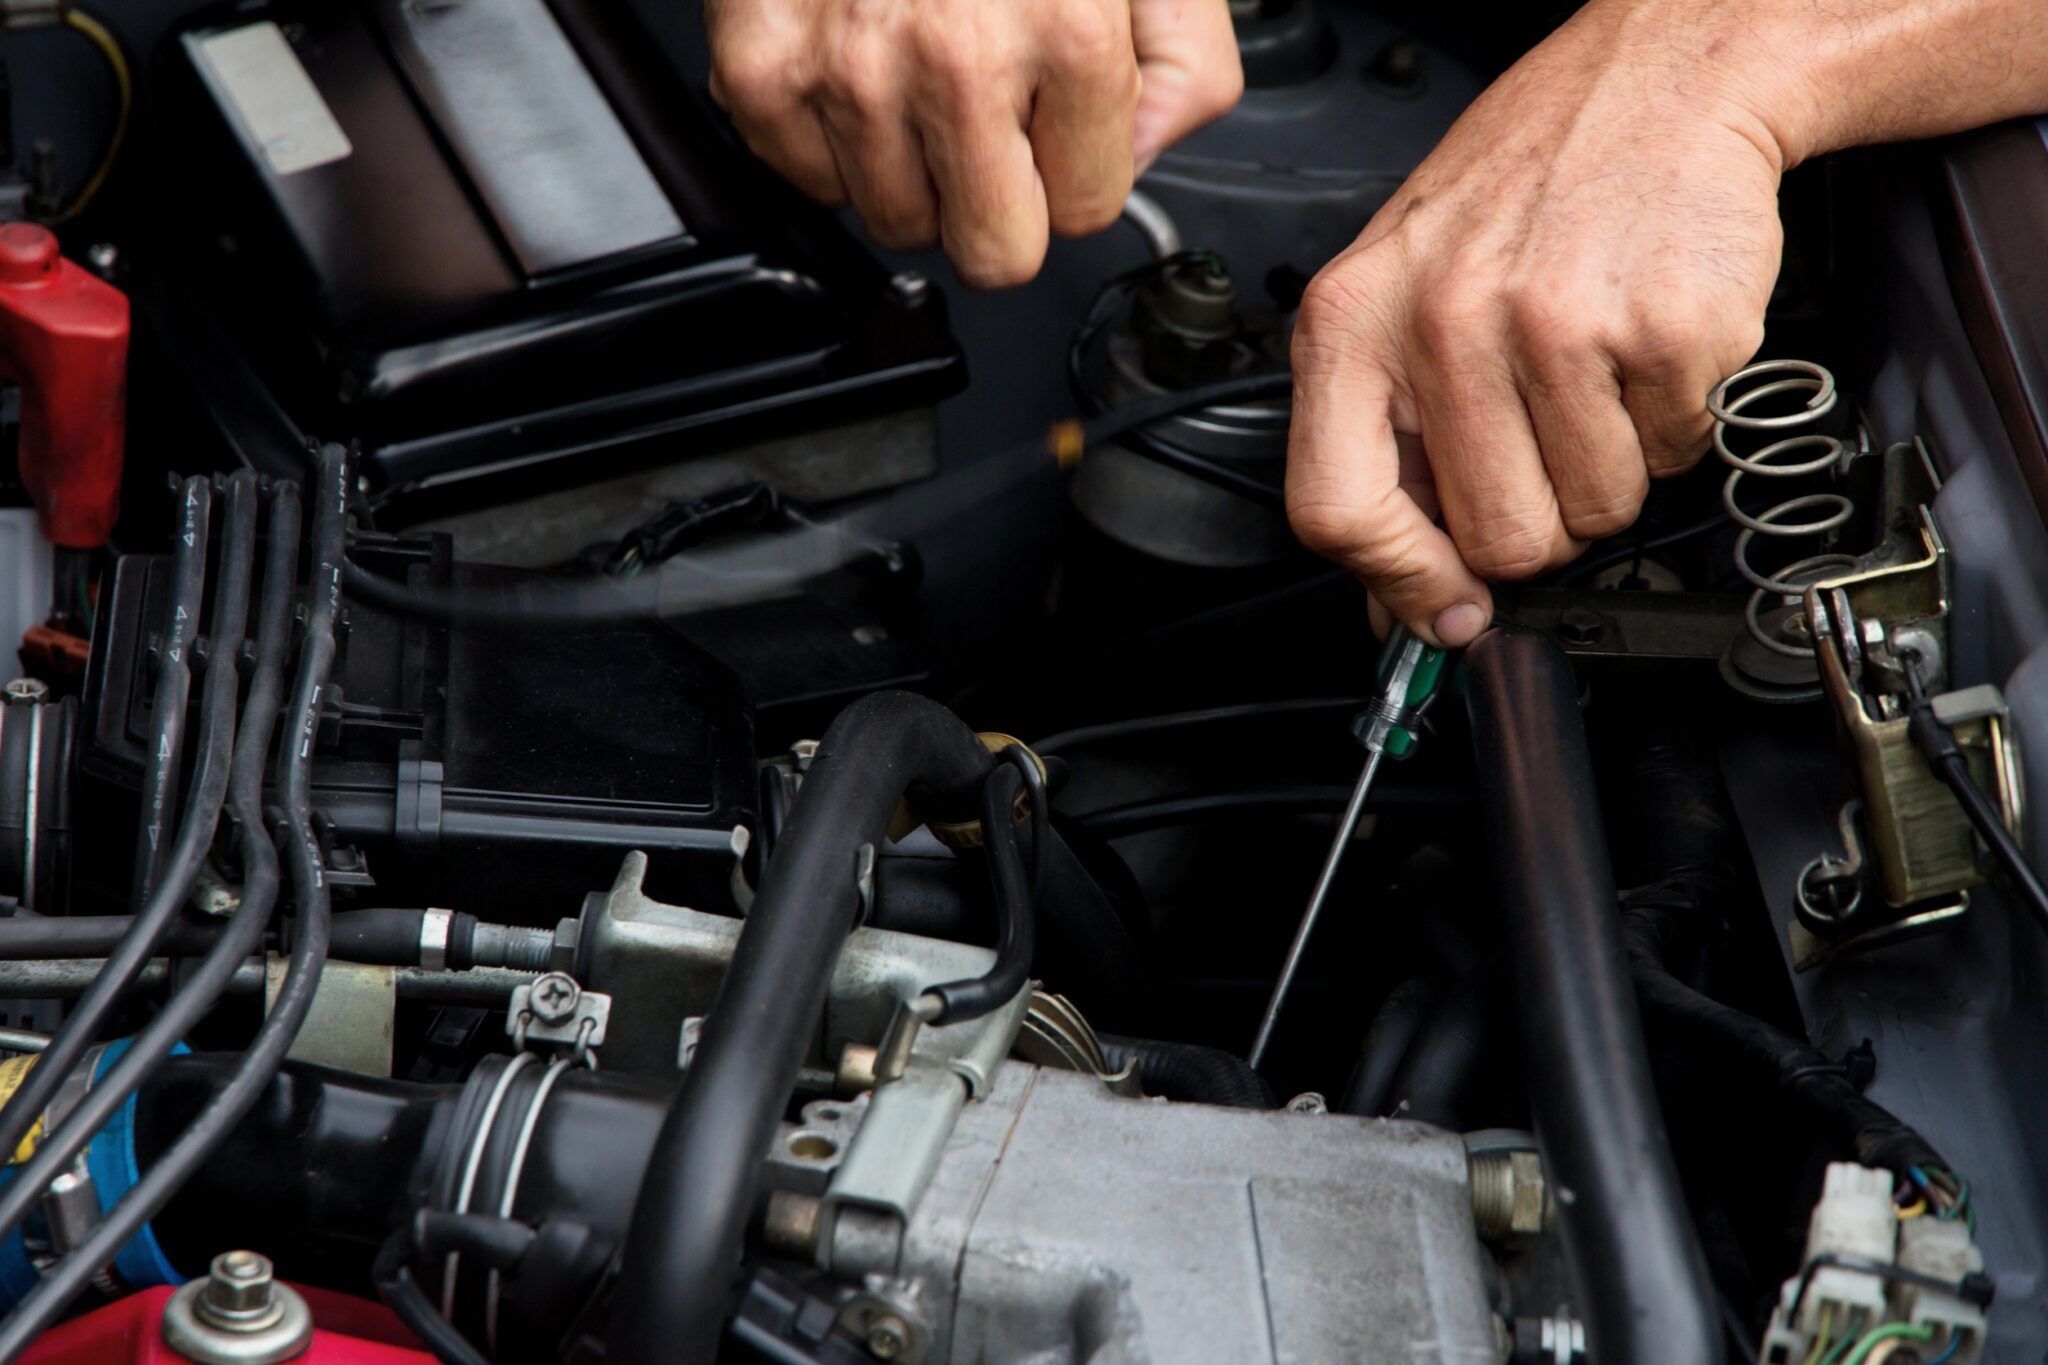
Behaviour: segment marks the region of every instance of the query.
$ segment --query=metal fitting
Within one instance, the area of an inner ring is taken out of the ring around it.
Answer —
[[[1494,1242],[1512,1237],[1540,1234],[1550,1226],[1552,1210],[1540,1157],[1535,1151],[1473,1153],[1469,1166],[1476,1230],[1483,1240]]]
[[[48,697],[49,688],[42,680],[28,677],[18,677],[7,682],[4,687],[4,695],[0,697],[7,704],[31,704],[44,701]]]
[[[205,1365],[264,1365],[289,1360],[303,1353],[311,1343],[314,1322],[305,1300],[293,1289],[276,1281],[270,1259],[252,1251],[235,1249],[214,1258],[208,1276],[182,1285],[165,1304],[160,1329],[165,1344],[182,1356]]]

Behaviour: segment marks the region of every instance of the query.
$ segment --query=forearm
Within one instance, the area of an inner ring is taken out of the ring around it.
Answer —
[[[1753,121],[1772,140],[1784,167],[1842,147],[1935,136],[2048,109],[2048,11],[2039,0],[1646,0],[1592,0],[1559,36],[1668,73],[1670,91]]]

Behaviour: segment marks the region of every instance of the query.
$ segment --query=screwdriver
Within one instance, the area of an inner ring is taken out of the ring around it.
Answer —
[[[1394,628],[1381,652],[1378,668],[1378,689],[1367,706],[1354,720],[1354,734],[1366,751],[1365,763],[1348,802],[1268,1002],[1248,1058],[1254,1068],[1261,1066],[1306,948],[1358,824],[1384,758],[1407,758],[1418,742],[1421,722],[1443,679],[1448,659],[1446,651],[1426,644],[1403,627]]]

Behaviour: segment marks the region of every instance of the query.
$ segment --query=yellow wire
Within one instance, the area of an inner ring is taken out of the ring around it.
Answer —
[[[81,213],[99,192],[110,174],[126,134],[133,102],[133,85],[128,61],[117,39],[99,20],[77,7],[64,10],[63,22],[90,41],[102,54],[109,67],[118,91],[118,107],[115,123],[100,162],[61,217],[67,221]]]
[[[1814,1342],[1802,1365],[1817,1365],[1826,1353],[1831,1333],[1834,1304],[1823,1304],[1820,1314]]]
[[[1928,1207],[1927,1202],[1923,1197],[1910,1204],[1897,1209],[1897,1216],[1900,1221],[1918,1218],[1926,1214]]]

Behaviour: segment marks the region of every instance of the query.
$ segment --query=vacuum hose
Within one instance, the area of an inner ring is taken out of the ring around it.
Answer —
[[[622,1258],[611,1345],[620,1360],[715,1361],[736,1287],[743,1236],[752,1210],[757,1173],[817,1028],[833,966],[857,913],[856,861],[862,844],[881,844],[900,799],[909,792],[921,814],[958,822],[978,818],[980,791],[995,761],[973,732],[943,706],[912,694],[886,691],[855,701],[828,728],[787,819],[688,1071],[656,1141]]]
[[[1616,908],[1617,900],[1571,668],[1561,650],[1541,634],[1497,627],[1468,648],[1469,701],[1482,807],[1516,972],[1518,1008],[1535,1123],[1547,1170],[1558,1188],[1561,1229],[1586,1320],[1589,1358],[1605,1361],[1659,1361],[1669,1365],[1720,1365],[1723,1355],[1715,1292],[1690,1222],[1657,1103]]]

